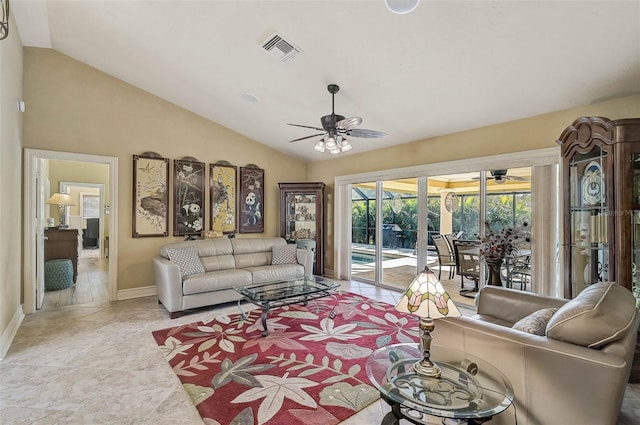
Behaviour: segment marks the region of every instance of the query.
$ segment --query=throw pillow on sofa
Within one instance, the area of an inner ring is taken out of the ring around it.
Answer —
[[[177,264],[183,277],[195,274],[200,274],[206,272],[199,257],[195,246],[190,246],[185,248],[172,248],[167,250],[169,260]]]
[[[271,265],[297,264],[297,246],[292,244],[286,244],[288,245],[276,246],[272,246],[272,258]]]
[[[551,318],[547,326],[547,337],[591,348],[599,348],[620,338],[628,327],[632,325],[636,314],[635,298],[629,290],[613,282],[599,282],[589,286],[560,308]]]
[[[512,326],[512,328],[521,331],[541,336],[545,335],[547,325],[549,320],[558,309],[556,308],[544,308],[534,312],[527,316],[521,319]]]

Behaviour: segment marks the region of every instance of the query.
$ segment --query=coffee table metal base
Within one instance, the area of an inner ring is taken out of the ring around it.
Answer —
[[[274,308],[280,307],[284,305],[295,304],[295,303],[305,305],[305,307],[308,303],[308,301],[315,300],[316,298],[320,298],[320,296],[315,297],[303,299],[298,301],[288,302],[286,304],[278,303],[278,305],[271,305],[269,301],[258,304],[262,311],[261,314],[261,321],[263,329],[262,334],[263,337],[268,335],[267,321],[268,312]],[[247,315],[242,308],[241,303],[242,299],[237,301],[238,309],[241,311],[240,320],[245,320],[247,317]],[[327,293],[328,294],[321,295],[322,297],[331,295],[335,297],[335,295]],[[316,312],[318,312],[318,308],[316,303]]]
[[[234,289],[242,295],[244,299],[261,308],[261,321],[263,329],[262,336],[268,336],[267,319],[268,312],[276,308],[294,304],[298,304],[307,305],[309,301],[329,296],[334,296],[334,291],[339,287],[339,283],[319,276],[303,276],[288,280],[242,286],[234,287]],[[241,320],[245,320],[247,316],[243,310],[239,299],[238,306],[241,313]]]
[[[404,419],[416,425],[434,425],[433,421],[429,422],[427,417],[435,418],[434,416],[430,416],[403,406],[399,403],[391,401],[382,396],[380,397],[387,402],[391,406],[392,410],[385,415],[380,425],[400,425],[400,420]],[[443,425],[453,425],[457,424],[462,425],[480,425],[490,420],[492,417],[487,418],[467,419],[466,420],[462,419],[440,418]]]

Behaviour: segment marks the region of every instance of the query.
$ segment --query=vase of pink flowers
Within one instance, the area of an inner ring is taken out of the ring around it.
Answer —
[[[487,265],[489,274],[487,285],[502,286],[501,275],[501,271],[502,265],[506,256],[516,255],[519,248],[524,242],[530,242],[530,228],[527,222],[523,222],[520,226],[503,226],[501,227],[496,224],[486,223],[485,232],[485,236],[480,239],[480,254],[484,259]]]

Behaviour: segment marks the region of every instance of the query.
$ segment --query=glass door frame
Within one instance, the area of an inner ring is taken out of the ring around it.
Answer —
[[[335,278],[351,280],[351,216],[350,212],[351,202],[351,185],[360,182],[377,181],[377,194],[381,198],[383,181],[406,178],[418,178],[418,230],[416,247],[418,256],[417,269],[421,270],[425,266],[427,245],[427,222],[426,207],[427,177],[448,174],[467,173],[471,170],[487,170],[502,167],[509,168],[560,165],[559,147],[550,148],[462,160],[387,170],[335,177],[334,236],[334,266],[332,273]],[[382,240],[382,227],[376,228],[376,258],[382,258],[382,246],[377,242]],[[486,194],[486,171],[478,171],[480,175],[480,192],[483,198]],[[480,229],[483,233],[485,213],[483,206],[480,212]],[[382,267],[376,267],[376,281],[380,282]],[[556,193],[550,196],[559,203],[560,192],[556,189]],[[376,223],[381,223],[381,209],[377,209]],[[562,257],[559,263],[553,265],[553,269],[562,270]],[[544,288],[542,292],[552,296],[557,294]],[[549,264],[543,264],[538,267],[549,267]],[[557,226],[561,226],[559,215]]]

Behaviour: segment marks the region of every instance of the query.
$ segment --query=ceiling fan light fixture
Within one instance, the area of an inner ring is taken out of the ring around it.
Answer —
[[[385,0],[385,4],[388,9],[392,12],[396,14],[407,14],[411,12],[416,9],[420,1],[421,0]]]
[[[317,137],[322,136],[321,142],[316,142],[314,149],[319,152],[323,152],[329,150],[330,153],[335,154],[352,150],[352,146],[343,135],[359,138],[378,138],[386,136],[386,134],[378,131],[357,128],[362,122],[362,118],[358,117],[345,117],[335,113],[335,95],[341,88],[335,84],[329,84],[327,88],[332,97],[332,103],[331,114],[320,117],[321,127],[306,125],[287,123],[289,125],[297,127],[306,128],[322,132],[288,141],[290,143]]]

